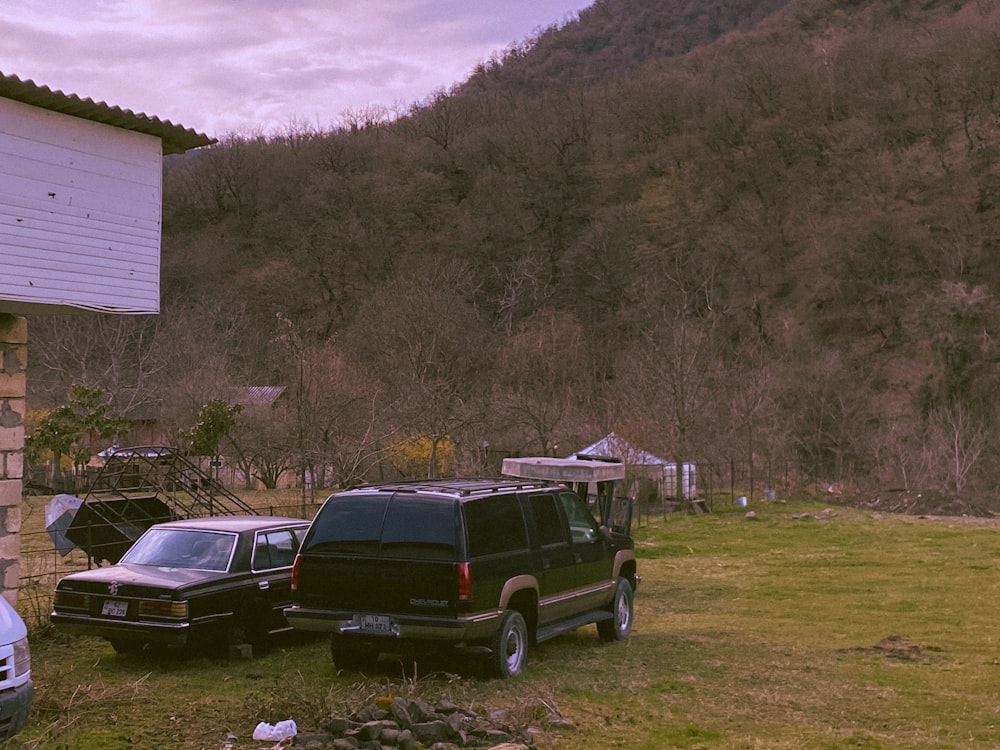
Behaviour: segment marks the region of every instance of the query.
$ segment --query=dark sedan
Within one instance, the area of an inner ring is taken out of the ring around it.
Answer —
[[[290,604],[291,565],[310,523],[301,519],[265,516],[229,516],[183,520],[157,524],[146,531],[115,565],[70,574],[57,582],[51,621],[60,631],[104,637],[118,653],[141,650],[148,645],[195,646],[263,645],[268,635],[290,629],[281,610]]]

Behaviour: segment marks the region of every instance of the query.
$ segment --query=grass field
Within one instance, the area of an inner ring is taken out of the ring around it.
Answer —
[[[256,722],[294,718],[303,732],[333,712],[380,695],[447,697],[476,711],[506,707],[529,719],[537,705],[557,708],[577,728],[542,731],[538,748],[726,749],[815,748],[998,748],[1000,739],[1000,527],[974,519],[933,519],[871,513],[804,502],[753,505],[754,519],[733,508],[701,516],[679,513],[649,517],[635,530],[641,573],[633,638],[624,644],[600,645],[593,626],[533,649],[525,676],[505,682],[484,681],[462,665],[401,665],[383,661],[373,675],[335,674],[323,640],[287,639],[256,659],[228,661],[199,657],[119,657],[100,640],[60,638],[40,628],[32,635],[36,704],[29,727],[8,747],[101,750],[116,748],[219,748],[229,731],[237,736],[236,750],[265,747],[250,739]]]

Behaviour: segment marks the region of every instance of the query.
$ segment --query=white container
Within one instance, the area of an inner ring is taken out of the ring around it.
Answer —
[[[739,496],[736,500],[736,505],[740,507],[747,507],[747,496]]]

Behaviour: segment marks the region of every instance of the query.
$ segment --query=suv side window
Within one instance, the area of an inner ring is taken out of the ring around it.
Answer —
[[[526,528],[518,499],[515,495],[500,495],[471,500],[464,504],[464,510],[470,557],[476,557],[527,549],[528,545]]]
[[[577,494],[570,492],[560,492],[558,497],[569,524],[572,541],[576,543],[590,543],[596,541],[599,537],[597,523],[583,501]]]
[[[547,493],[543,494],[535,494],[530,496],[530,502],[539,538],[539,543],[542,547],[553,544],[563,544],[567,543],[565,528],[553,495]]]

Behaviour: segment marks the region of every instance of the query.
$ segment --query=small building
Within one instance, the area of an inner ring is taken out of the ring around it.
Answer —
[[[0,73],[0,270],[0,313],[64,312],[75,309],[127,314],[156,314],[159,310],[159,287],[163,156],[211,144],[214,139],[159,119],[68,94]]]
[[[626,468],[625,486],[629,495],[638,500],[653,499],[664,499],[691,500],[696,497],[697,489],[695,464],[685,462],[681,463],[680,491],[678,491],[677,471],[677,462],[661,458],[634,446],[624,439],[612,432],[600,440],[578,451],[573,455],[594,456],[605,456],[620,459]]]
[[[20,509],[23,483],[24,429],[28,327],[26,315],[89,311],[120,314],[154,314],[159,311],[163,157],[214,143],[214,139],[166,121],[59,91],[0,72],[0,590],[13,603],[20,579],[19,553]]]
[[[130,422],[129,432],[120,441],[120,445],[133,446],[174,446],[177,441],[176,427],[163,419],[164,405],[161,400],[135,400],[136,391],[129,389],[123,389],[116,394],[112,400],[113,412],[121,415]],[[217,396],[228,404],[240,406],[244,412],[260,411],[265,412],[277,406],[287,390],[286,386],[238,386],[227,389]]]

